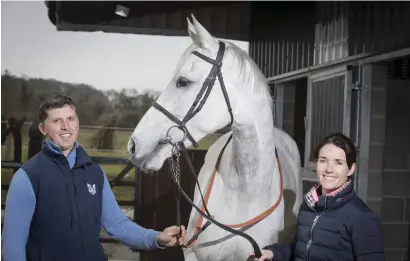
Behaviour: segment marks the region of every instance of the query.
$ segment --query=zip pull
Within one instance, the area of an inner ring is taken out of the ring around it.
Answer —
[[[77,187],[75,182],[73,182],[74,190],[74,194],[77,195]]]

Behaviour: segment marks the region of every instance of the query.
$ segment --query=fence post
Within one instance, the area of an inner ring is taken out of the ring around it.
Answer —
[[[134,220],[136,223],[141,225],[143,221],[142,219],[143,217],[143,198],[142,196],[143,192],[142,185],[143,181],[142,174],[139,168],[135,166],[134,196]]]
[[[142,190],[143,184],[143,174],[138,167],[135,167],[134,189],[134,222],[140,225],[142,225],[143,219],[143,188]],[[132,249],[132,251],[137,252],[139,252],[140,261],[147,261],[143,251],[139,251]]]
[[[37,120],[35,120],[31,125],[28,132],[29,132],[29,136],[28,153],[28,159],[29,159],[39,152],[41,151],[43,142],[43,134],[40,132],[38,124],[39,124]]]
[[[18,120],[18,122],[15,118],[11,117],[8,122],[10,126],[13,137],[14,144],[13,149],[14,152],[13,157],[13,161],[16,162],[21,163],[22,161],[22,141],[21,128],[27,118],[25,116]],[[15,172],[19,169],[18,168],[14,168],[14,172]]]
[[[3,115],[1,115],[1,145],[4,145],[6,140],[6,136],[5,135],[7,127],[6,117]]]

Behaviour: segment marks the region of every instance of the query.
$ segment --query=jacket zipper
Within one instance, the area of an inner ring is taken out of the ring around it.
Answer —
[[[73,184],[75,197],[76,203],[77,212],[78,216],[80,215],[79,210],[77,195],[77,187],[74,178],[74,174],[71,169],[70,171],[72,176],[72,182]],[[81,240],[81,247],[83,256],[83,258],[85,254],[84,247],[84,242],[83,238],[82,227],[80,217],[78,219],[79,229]],[[75,166],[73,166],[73,169],[77,167]]]
[[[73,211],[72,202],[69,189],[68,185],[67,183],[65,187],[66,189],[66,193],[69,204],[69,213],[71,214],[69,214],[71,230],[73,230]]]
[[[309,257],[308,252],[312,242],[313,236],[313,230],[320,216],[315,210],[316,214],[316,216],[313,221],[310,232],[310,238],[307,245],[305,254],[306,256],[306,260],[309,261]]]
[[[309,249],[312,243],[313,237],[313,231],[321,215],[323,215],[326,211],[327,197],[325,197],[325,204],[324,211],[323,213],[319,215],[316,210],[316,209],[313,208],[314,212],[315,210],[316,215],[313,221],[310,232],[310,238],[307,245],[305,253],[306,259],[308,261],[310,260],[309,255]]]

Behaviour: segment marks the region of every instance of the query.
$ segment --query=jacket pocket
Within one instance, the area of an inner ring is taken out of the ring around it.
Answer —
[[[73,229],[73,208],[72,201],[69,188],[68,185],[69,184],[65,184],[67,200],[68,200],[69,209],[69,213],[70,225],[71,229]]]

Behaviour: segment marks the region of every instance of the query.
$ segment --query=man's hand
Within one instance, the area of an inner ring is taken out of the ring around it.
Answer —
[[[272,251],[268,250],[261,250],[262,255],[258,260],[254,254],[254,253],[249,254],[255,258],[251,260],[254,261],[274,261],[277,259],[275,258],[274,257],[274,253]]]
[[[183,245],[185,243],[187,235],[186,230],[184,226],[178,227],[180,226],[172,226],[167,228],[157,236],[157,241],[160,246],[167,247],[171,247]]]

